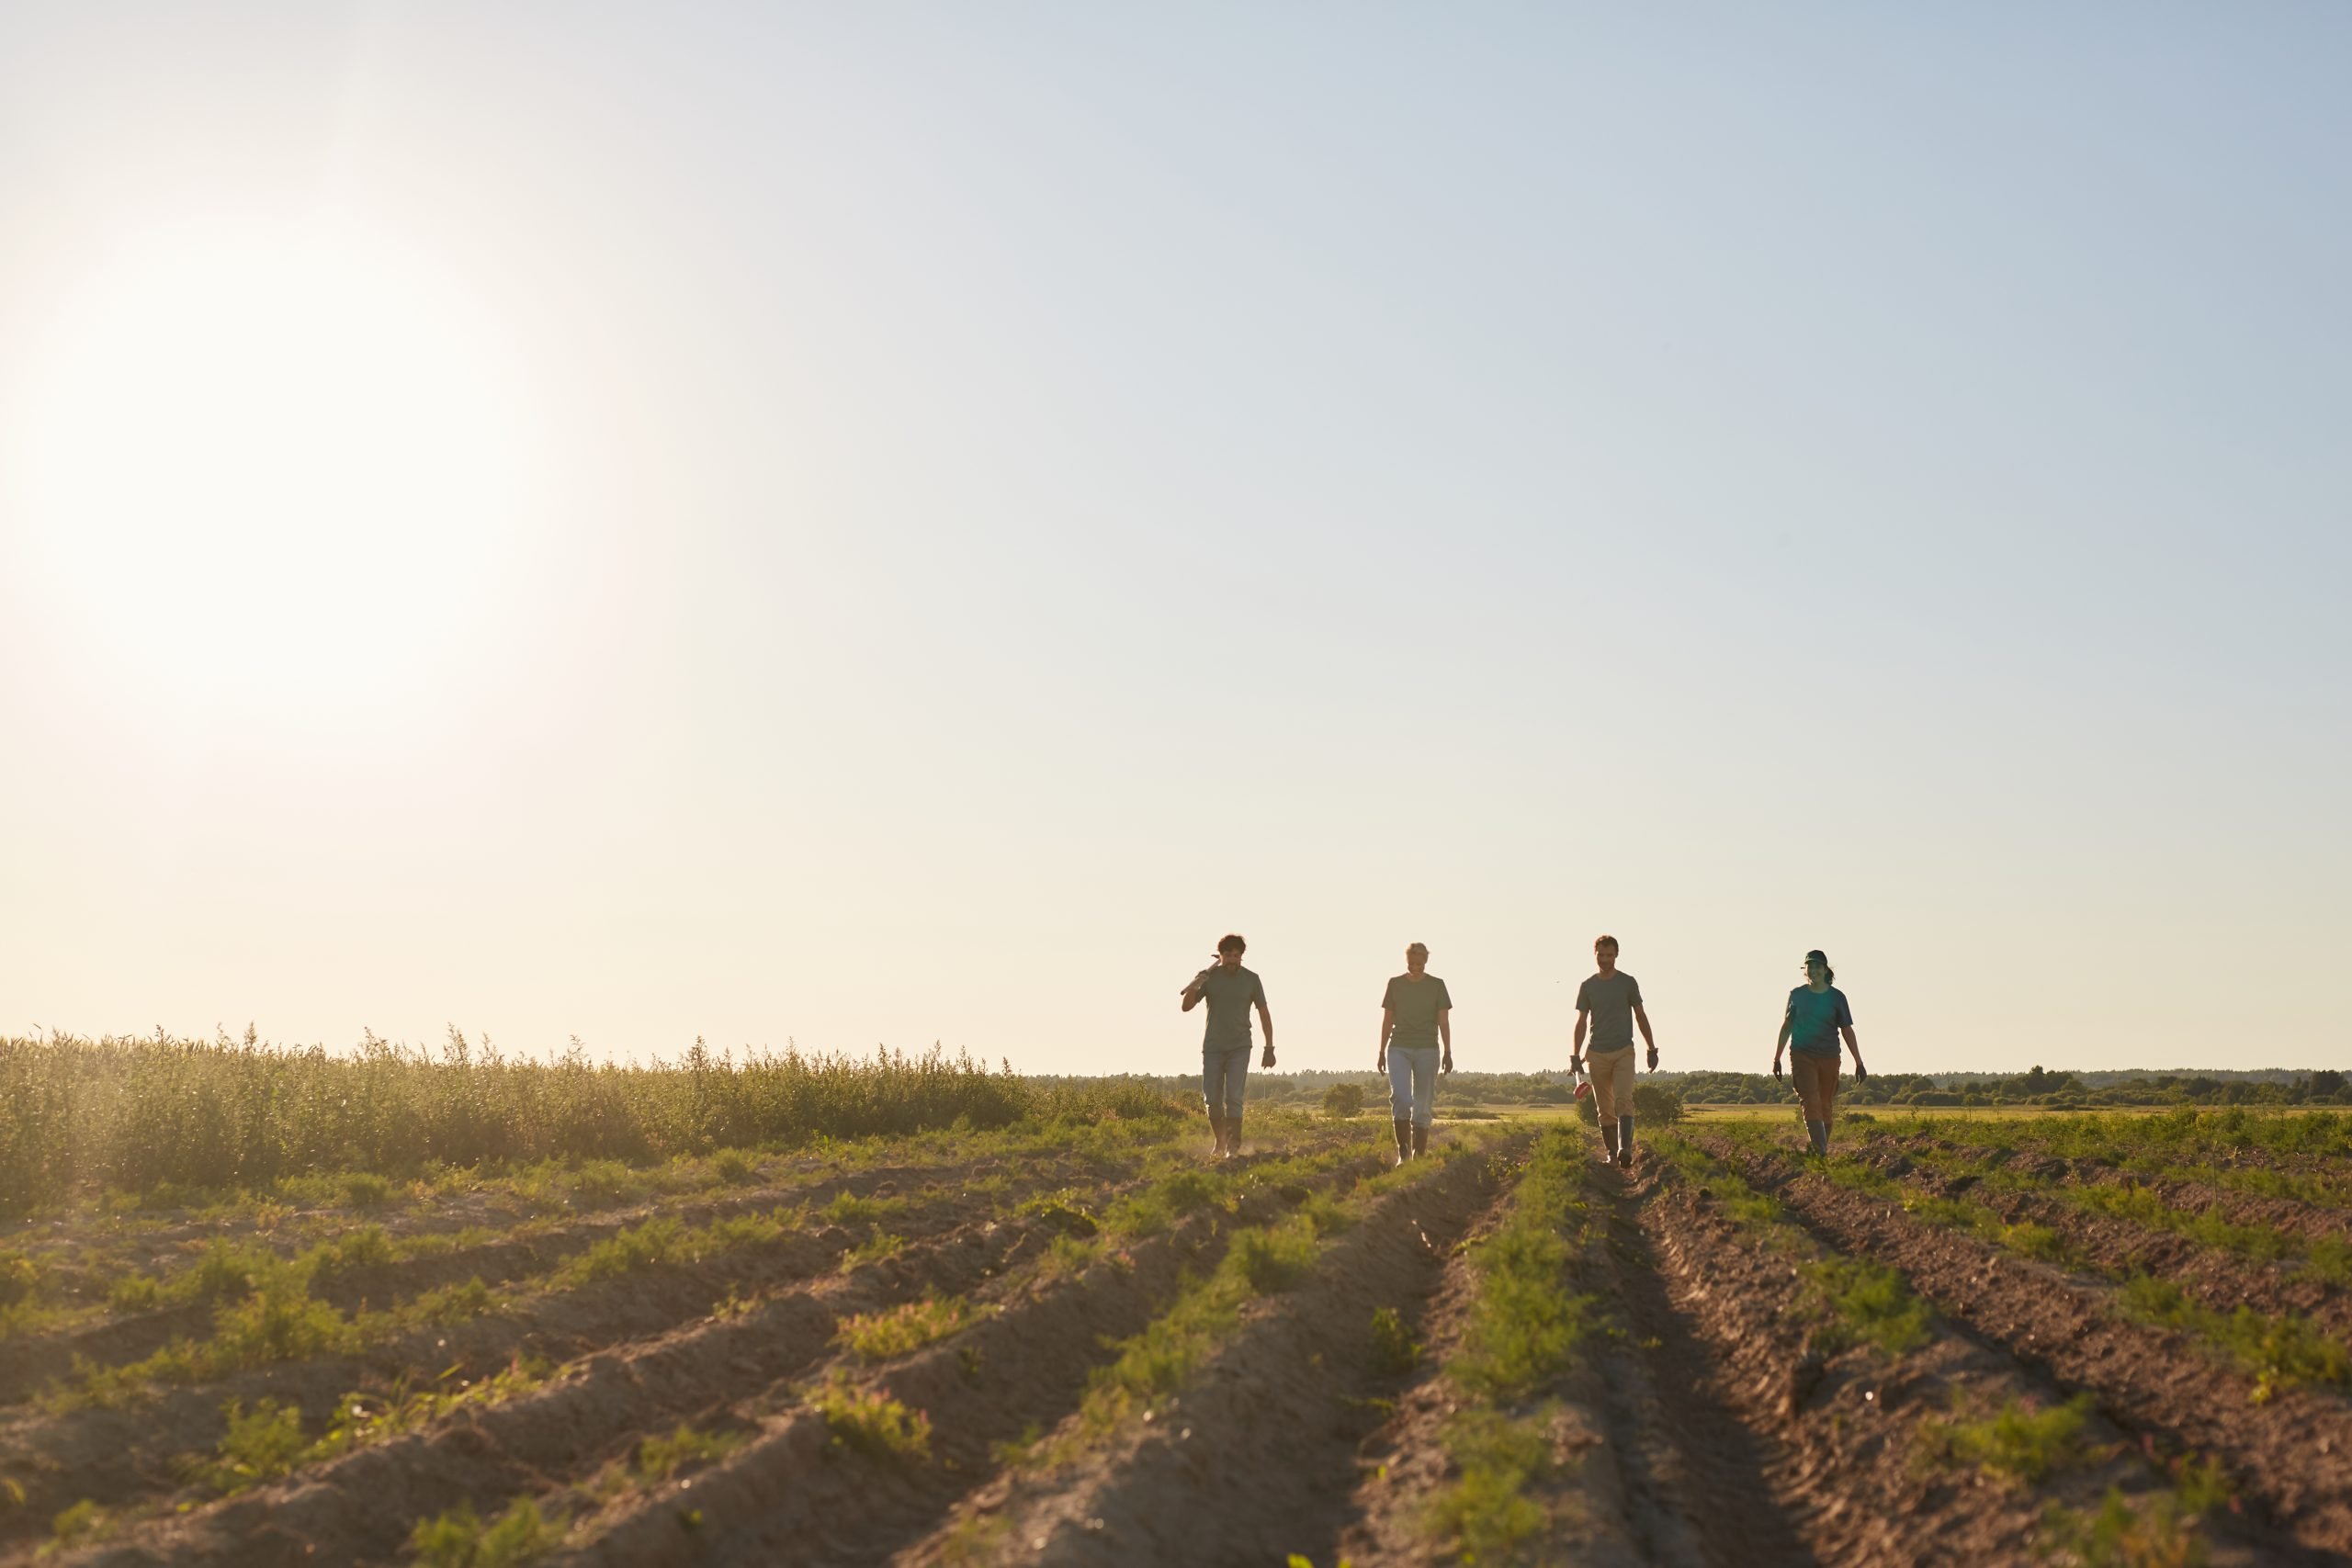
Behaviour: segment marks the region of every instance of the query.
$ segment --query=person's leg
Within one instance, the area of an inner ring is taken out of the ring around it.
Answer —
[[[1204,1104],[1215,1138],[1213,1157],[1223,1158],[1227,1149],[1227,1133],[1224,1115],[1224,1086],[1223,1081],[1224,1052],[1204,1050],[1203,1074]]]
[[[1227,1136],[1227,1151],[1229,1157],[1241,1153],[1242,1121],[1246,1099],[1246,1085],[1251,1054],[1250,1047],[1243,1046],[1228,1053],[1229,1061],[1226,1070],[1226,1095],[1225,1114]]]
[[[1606,1157],[1613,1163],[1617,1156],[1619,1132],[1617,1089],[1616,1055],[1589,1055],[1587,1059],[1588,1077],[1593,1090],[1592,1099]]]
[[[1391,1089],[1390,1105],[1399,1165],[1411,1156],[1412,1091],[1412,1069],[1408,1050],[1393,1047],[1388,1054],[1388,1070]]]
[[[1842,1060],[1835,1055],[1819,1058],[1816,1092],[1819,1102],[1819,1116],[1821,1123],[1820,1150],[1825,1156],[1828,1153],[1830,1134]]]
[[[1810,1148],[1816,1154],[1826,1154],[1827,1144],[1827,1111],[1822,1090],[1821,1058],[1806,1054],[1792,1054],[1791,1059],[1792,1078],[1803,1108]],[[1833,1074],[1836,1063],[1830,1064]]]
[[[1612,1086],[1611,1097],[1616,1113],[1615,1160],[1622,1167],[1630,1166],[1633,1152],[1634,1066],[1634,1052],[1630,1048],[1611,1055],[1607,1065]]]
[[[1438,1047],[1417,1049],[1413,1054],[1413,1152],[1417,1156],[1426,1153],[1428,1135],[1433,1120],[1435,1089],[1439,1075],[1440,1053]]]

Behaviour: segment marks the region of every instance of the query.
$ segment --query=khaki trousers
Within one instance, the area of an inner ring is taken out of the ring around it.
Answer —
[[[1594,1091],[1595,1107],[1601,1125],[1613,1128],[1618,1118],[1634,1113],[1635,1055],[1634,1047],[1604,1055],[1587,1055],[1587,1067]]]
[[[1792,1077],[1807,1121],[1830,1122],[1838,1089],[1841,1060],[1838,1055],[1817,1055],[1792,1052],[1791,1055]]]

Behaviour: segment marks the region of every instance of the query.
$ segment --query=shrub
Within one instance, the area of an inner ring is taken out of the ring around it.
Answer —
[[[1644,1121],[1653,1124],[1670,1124],[1685,1119],[1685,1109],[1680,1093],[1661,1086],[1637,1082],[1634,1093],[1634,1112]]]
[[[1365,1105],[1365,1096],[1362,1087],[1352,1083],[1340,1083],[1328,1089],[1321,1099],[1321,1107],[1326,1115],[1335,1120],[1346,1120],[1360,1114]]]
[[[855,1314],[841,1322],[835,1340],[869,1362],[878,1362],[909,1353],[962,1329],[971,1318],[970,1304],[959,1296],[940,1297],[933,1295],[883,1312]]]
[[[1395,1308],[1383,1306],[1374,1310],[1371,1319],[1372,1363],[1375,1370],[1385,1374],[1399,1374],[1410,1371],[1419,1364],[1422,1348],[1413,1338]]]
[[[307,1446],[301,1432],[299,1408],[265,1398],[249,1413],[233,1398],[223,1407],[228,1427],[214,1459],[191,1467],[190,1480],[225,1495],[272,1481],[289,1472],[301,1459]]]
[[[682,1468],[718,1461],[742,1446],[746,1439],[742,1434],[705,1432],[683,1423],[667,1437],[649,1437],[641,1441],[635,1467],[640,1478],[651,1483],[665,1481]]]
[[[2094,1401],[2085,1393],[2062,1404],[2036,1411],[2019,1399],[2010,1399],[1992,1416],[1977,1420],[1928,1421],[1922,1425],[1922,1438],[1935,1456],[2030,1485],[2038,1485],[2055,1471],[2074,1466],[2084,1458],[2082,1434]]]
[[[928,1461],[932,1425],[926,1414],[878,1391],[857,1391],[842,1376],[825,1384],[814,1401],[836,1442],[869,1455],[909,1462]]]

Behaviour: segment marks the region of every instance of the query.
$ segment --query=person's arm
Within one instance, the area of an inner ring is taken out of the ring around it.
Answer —
[[[1772,1075],[1776,1080],[1782,1077],[1782,1055],[1792,1032],[1792,1018],[1786,1010],[1776,1038],[1772,1067]]]
[[[1857,1080],[1867,1081],[1868,1074],[1860,1054],[1854,1028],[1849,1025],[1841,1025],[1838,1030],[1844,1043],[1852,1055],[1855,1066]]]
[[[1589,1023],[1589,1011],[1580,1007],[1577,1011],[1572,1042],[1571,1065],[1572,1073],[1580,1066]]]
[[[1394,1005],[1384,1004],[1376,1059],[1375,1071],[1385,1072],[1387,1045],[1394,1028]]]
[[[1451,1043],[1450,1025],[1451,1007],[1442,1007],[1437,1010],[1436,1021],[1442,1046],[1442,1071],[1451,1073],[1453,1069]]]
[[[1189,1012],[1204,999],[1205,980],[1209,971],[1204,969],[1196,975],[1193,981],[1181,992],[1182,1010]]]
[[[1256,1002],[1256,1009],[1261,1026],[1263,1047],[1261,1066],[1271,1069],[1275,1064],[1273,1026],[1269,1007],[1261,993]]]
[[[1642,1006],[1637,1003],[1634,1009],[1634,1015],[1647,1049],[1647,1067],[1655,1073],[1658,1066],[1658,1052],[1650,1023]]]

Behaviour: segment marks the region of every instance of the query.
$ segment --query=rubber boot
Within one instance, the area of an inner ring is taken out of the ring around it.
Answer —
[[[1412,1128],[1411,1140],[1411,1147],[1414,1157],[1419,1158],[1426,1155],[1429,1131],[1429,1127],[1416,1122]]]
[[[1409,1119],[1395,1119],[1393,1123],[1397,1153],[1397,1163],[1401,1165],[1410,1158],[1413,1151],[1412,1146],[1411,1125]]]
[[[1242,1138],[1242,1118],[1238,1113],[1229,1114],[1225,1122],[1227,1158],[1236,1158],[1240,1156]]]
[[[1813,1152],[1817,1155],[1826,1156],[1828,1150],[1827,1124],[1824,1122],[1809,1119],[1806,1123]]]
[[[1227,1134],[1226,1118],[1213,1111],[1208,1118],[1215,1136],[1215,1145],[1212,1157],[1220,1160],[1226,1157],[1227,1153]]]
[[[1613,1123],[1604,1122],[1599,1127],[1605,1152],[1605,1162],[1613,1164],[1616,1158],[1618,1145],[1618,1128]]]
[[[1630,1114],[1620,1114],[1616,1159],[1621,1168],[1631,1168],[1633,1156],[1634,1117]]]

